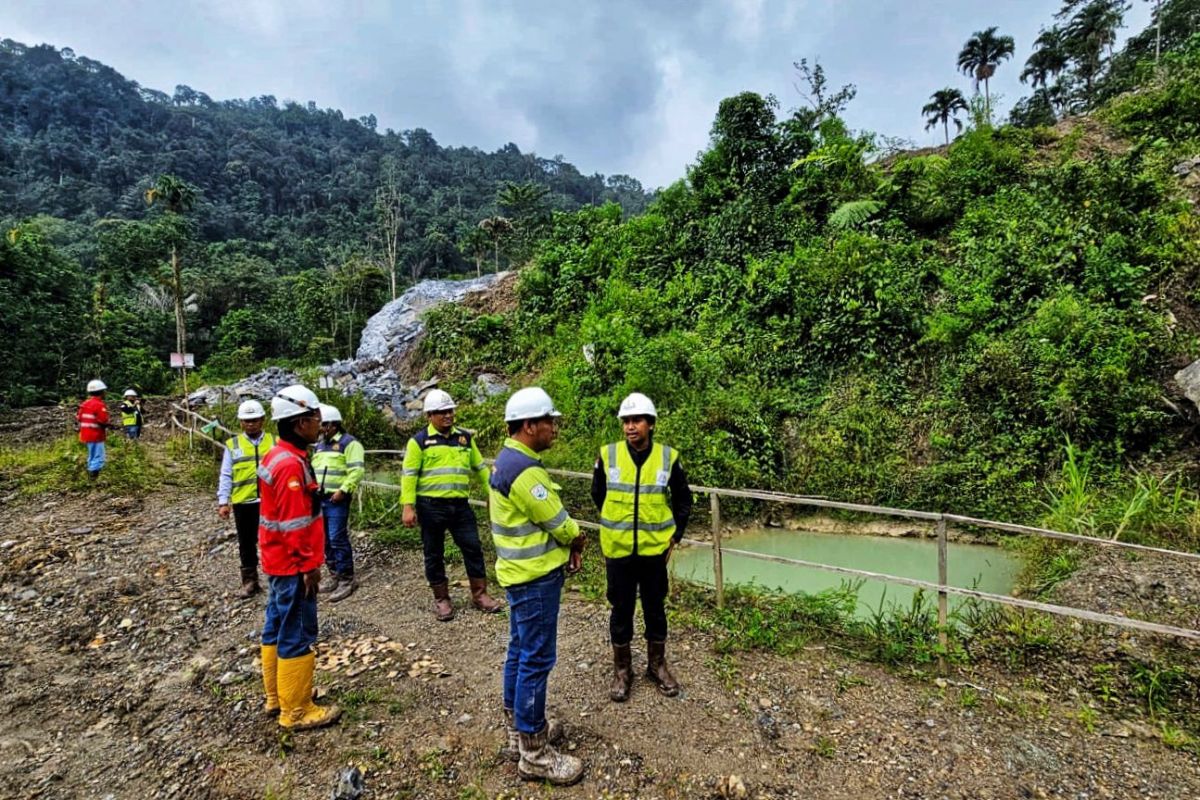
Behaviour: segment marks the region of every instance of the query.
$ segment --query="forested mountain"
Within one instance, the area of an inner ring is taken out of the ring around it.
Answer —
[[[274,257],[297,269],[311,264],[331,242],[367,244],[377,232],[376,195],[381,185],[391,182],[399,193],[403,224],[400,259],[405,266],[425,260],[460,266],[471,260],[450,246],[465,239],[482,218],[498,213],[496,191],[506,183],[544,186],[548,208],[566,210],[614,200],[629,212],[641,211],[648,200],[639,182],[628,176],[586,176],[561,158],[547,159],[523,153],[511,143],[490,154],[476,148],[442,148],[426,129],[378,132],[374,116],[347,120],[340,111],[265,96],[216,102],[203,92],[179,85],[172,95],[140,86],[102,63],[48,45],[28,46],[6,39],[0,45],[0,212],[19,219],[42,214],[87,223],[111,216],[139,218],[148,213],[142,196],[159,174],[173,174],[200,190],[194,214],[201,240],[214,241],[242,239],[272,245]]]
[[[560,157],[545,160],[509,144],[495,152],[439,146],[426,129],[377,132],[374,118],[346,119],[340,111],[262,97],[219,101],[182,85],[171,95],[139,86],[101,63],[48,45],[28,46],[6,39],[0,43],[0,225],[7,241],[0,248],[0,328],[11,343],[9,368],[0,379],[0,405],[36,402],[75,392],[84,375],[104,375],[109,382],[160,392],[170,384],[166,355],[179,348],[176,318],[185,322],[188,348],[213,376],[245,374],[264,358],[322,364],[353,353],[365,320],[409,281],[523,264],[555,213],[615,201],[627,214],[642,211],[649,199],[638,181],[628,176],[583,175]]]

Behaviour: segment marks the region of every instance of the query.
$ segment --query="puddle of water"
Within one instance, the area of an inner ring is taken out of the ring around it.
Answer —
[[[849,534],[835,534],[773,529],[747,532],[722,540],[726,547],[760,553],[913,578],[937,583],[937,540],[916,538],[896,538]],[[1010,594],[1023,565],[1018,556],[997,546],[949,543],[947,555],[948,584],[999,594]],[[820,570],[724,553],[723,562],[725,584],[753,584],[771,591],[813,594],[838,587],[854,578]],[[859,589],[857,614],[863,618],[882,603],[909,606],[917,589],[884,581],[866,580]],[[712,552],[706,547],[679,548],[672,557],[671,565],[676,577],[713,586]],[[955,608],[964,598],[949,597],[950,607]]]

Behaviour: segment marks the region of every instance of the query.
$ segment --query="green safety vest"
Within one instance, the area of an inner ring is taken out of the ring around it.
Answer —
[[[609,444],[599,452],[606,477],[606,495],[601,511],[601,551],[606,558],[619,558],[631,555],[651,556],[663,553],[667,549],[676,530],[675,521],[667,501],[667,488],[673,466],[679,456],[673,448],[657,443],[653,444],[649,455],[639,468],[635,463],[625,442]]]
[[[340,490],[347,493],[355,491],[365,472],[365,452],[361,443],[351,435],[342,432],[335,440],[317,442],[311,460],[311,464],[321,491],[325,493],[333,493]]]
[[[232,466],[232,487],[230,502],[235,505],[259,500],[258,478],[257,473],[260,462],[275,444],[275,439],[270,433],[264,432],[257,445],[244,433],[240,432],[226,441],[226,447],[230,450]]]
[[[506,587],[528,583],[561,568],[568,560],[571,542],[579,535],[579,526],[563,506],[557,492],[559,487],[552,482],[536,453],[514,439],[508,438],[496,459],[489,480],[489,513],[496,556],[497,582]]]
[[[127,402],[122,402],[120,406],[121,418],[121,424],[124,426],[133,426],[139,424],[139,410],[135,404]]]
[[[406,446],[401,485],[401,503],[408,505],[413,504],[417,496],[435,498],[465,498],[469,497],[470,479],[474,473],[486,487],[489,473],[471,432],[455,426],[444,436],[432,424],[411,438]]]

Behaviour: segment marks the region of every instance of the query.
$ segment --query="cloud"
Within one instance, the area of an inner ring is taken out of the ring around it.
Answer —
[[[59,0],[50,14],[41,0],[8,0],[0,6],[0,35],[32,43],[44,41],[104,62],[145,86],[169,91],[183,83],[219,99],[268,95],[342,109],[348,117],[375,114],[381,127],[429,129],[440,143],[493,150],[510,141],[548,157],[559,153],[585,172],[627,172],[653,187],[677,180],[704,145],[720,99],[745,90],[776,94],[784,111],[801,104],[791,63],[803,57],[821,59],[832,87],[856,82],[860,93],[847,114],[852,126],[932,144],[938,132],[925,133],[919,110],[933,91],[949,84],[970,92],[970,81],[955,72],[955,55],[971,32],[994,24],[1017,39],[1016,58],[1002,66],[992,84],[1007,109],[1025,90],[1016,79],[1039,27],[1049,23],[1061,0],[1011,0],[986,8],[955,0],[614,0],[604,3],[565,3],[560,0],[355,0],[337,5],[317,0],[189,0],[177,3],[146,0]],[[1149,4],[1137,3],[1128,16],[1131,31],[1148,23]]]

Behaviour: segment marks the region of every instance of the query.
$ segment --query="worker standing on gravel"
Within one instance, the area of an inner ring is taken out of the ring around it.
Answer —
[[[122,403],[120,405],[121,423],[127,436],[131,440],[138,440],[144,421],[141,399],[136,391],[131,388],[124,391]]]
[[[237,597],[248,598],[261,591],[258,576],[259,485],[257,471],[263,459],[275,444],[275,438],[264,430],[265,410],[257,400],[246,400],[240,404],[237,415],[241,432],[226,441],[219,474],[217,495],[219,516],[222,520],[233,516],[237,534],[242,585]]]
[[[365,475],[365,452],[361,443],[344,430],[340,411],[332,405],[322,404],[320,408],[322,417],[321,436],[312,454],[312,465],[320,488],[325,528],[328,577],[320,583],[319,592],[329,593],[329,602],[337,602],[350,596],[358,586],[354,568],[353,548],[349,535],[348,526],[351,498]]]
[[[450,621],[454,616],[445,566],[445,534],[448,529],[463,556],[474,607],[486,613],[499,613],[503,605],[488,595],[486,571],[476,518],[468,503],[471,476],[475,475],[486,488],[489,474],[471,431],[454,426],[456,404],[447,392],[435,389],[425,396],[424,409],[430,424],[407,441],[401,485],[402,521],[407,528],[420,524],[424,555],[425,576],[434,596],[433,611],[438,621]]]
[[[100,471],[106,463],[106,432],[111,427],[109,414],[103,398],[107,388],[104,382],[98,379],[92,379],[87,385],[88,398],[82,402],[77,411],[76,420],[80,441],[85,444],[87,451],[87,469],[89,477],[93,481],[97,479]]]
[[[666,696],[676,696],[680,689],[666,662],[667,619],[664,605],[668,590],[668,562],[673,548],[682,538],[692,511],[693,497],[675,449],[654,441],[657,412],[652,400],[642,393],[632,393],[623,400],[617,413],[624,429],[625,441],[611,443],[602,448],[594,468],[591,495],[600,513],[600,546],[606,560],[607,598],[611,605],[610,628],[614,670],[609,699],[620,703],[628,699],[633,678],[631,644],[634,632],[634,613],[640,592],[648,660],[645,676]]]
[[[277,424],[279,440],[264,458],[258,469],[261,499],[259,537],[263,568],[269,577],[269,590],[262,635],[261,655],[267,714],[279,710],[278,723],[286,729],[301,730],[325,726],[337,720],[341,712],[336,706],[320,707],[311,700],[316,657],[313,650],[318,634],[317,594],[324,557],[325,539],[319,487],[307,456],[307,448],[318,440],[321,424],[319,400],[311,390],[297,383],[279,391],[271,401],[272,418]]]
[[[515,732],[519,751],[518,772],[525,779],[542,779],[558,785],[569,785],[581,779],[584,766],[579,759],[559,752],[554,746],[555,726],[547,720],[545,712],[548,677],[556,661],[558,617],[565,571],[573,573],[580,568],[585,537],[561,503],[556,486],[543,466],[539,454],[549,448],[557,437],[559,414],[546,392],[534,386],[515,392],[505,406],[508,434],[491,472],[489,511],[497,558],[496,567],[497,579],[506,590],[510,614],[510,636],[503,678],[503,704],[510,741]]]

